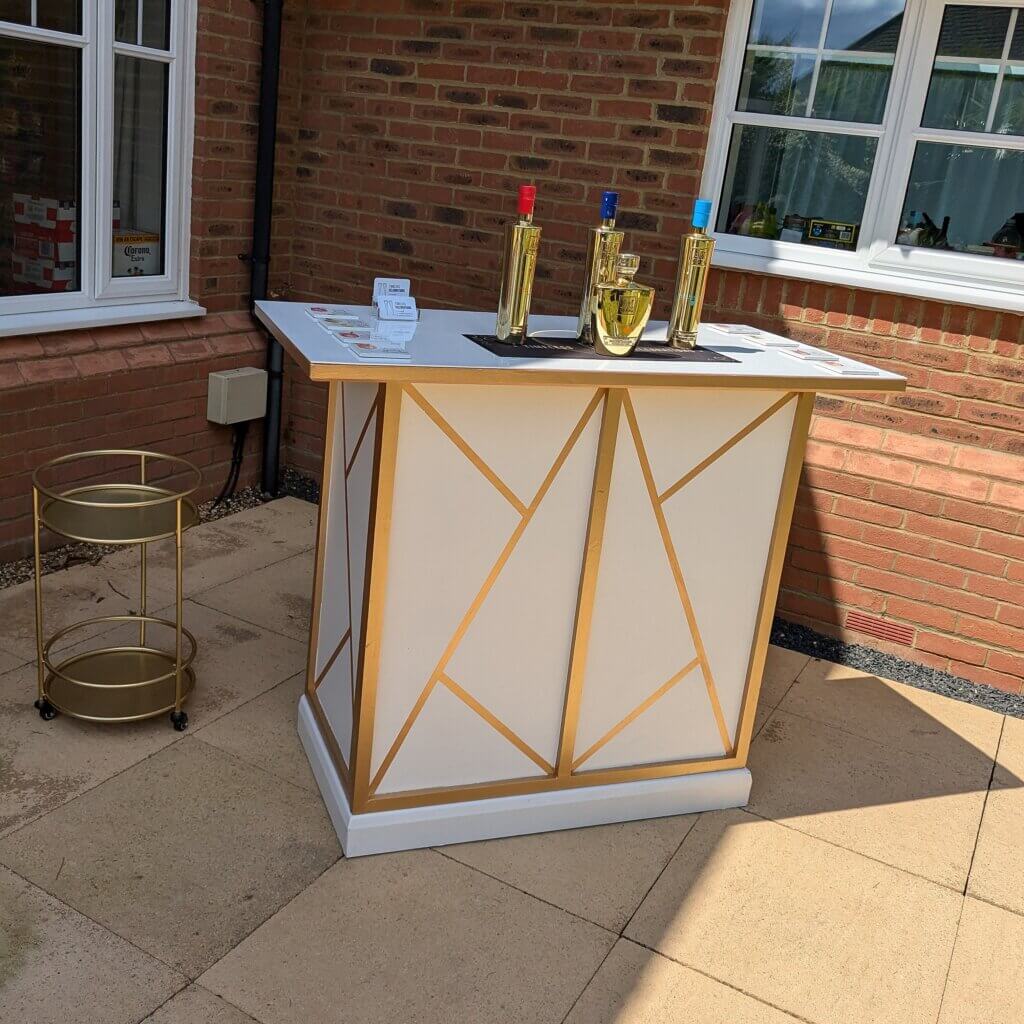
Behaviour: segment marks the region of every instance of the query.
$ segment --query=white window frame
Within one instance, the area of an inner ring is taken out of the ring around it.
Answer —
[[[753,0],[736,0],[729,11],[707,153],[701,183],[701,194],[713,202],[711,225],[716,225],[724,184],[733,125],[749,124],[875,137],[879,139],[856,252],[775,240],[760,239],[715,231],[715,266],[1024,313],[1024,261],[895,245],[896,236],[917,141],[928,141],[1024,151],[1024,137],[920,128],[944,10],[947,4],[1018,8],[1018,18],[1024,18],[1022,0],[907,0],[883,120],[875,125],[736,111]]]
[[[104,325],[202,315],[206,309],[189,299],[189,267],[197,9],[196,0],[176,0],[172,3],[169,46],[167,50],[119,42],[114,39],[114,3],[110,0],[83,0],[82,31],[79,35],[0,20],[0,37],[56,44],[81,51],[81,178],[77,228],[79,235],[79,291],[0,297],[0,337]],[[144,58],[168,65],[166,184],[163,248],[164,273],[151,276],[115,279],[112,274],[114,64],[117,54]]]

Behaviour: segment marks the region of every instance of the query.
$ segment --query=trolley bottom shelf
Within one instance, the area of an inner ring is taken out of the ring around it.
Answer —
[[[58,666],[60,674],[53,672],[47,675],[44,685],[44,695],[57,710],[72,717],[97,722],[122,722],[146,719],[172,711],[175,706],[175,655],[153,648],[124,647],[86,652],[68,659]],[[183,702],[195,687],[195,673],[191,667],[182,667],[182,696]],[[68,673],[73,673],[74,680],[67,678]]]

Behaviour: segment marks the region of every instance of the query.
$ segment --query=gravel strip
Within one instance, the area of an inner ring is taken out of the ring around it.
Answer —
[[[854,668],[885,678],[991,710],[998,713],[1024,719],[1024,695],[1010,693],[981,684],[857,644],[851,644],[817,632],[805,626],[790,623],[775,618],[770,641],[778,646],[824,660]]]

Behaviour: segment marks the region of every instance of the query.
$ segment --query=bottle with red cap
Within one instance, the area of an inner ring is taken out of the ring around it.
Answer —
[[[536,186],[524,185],[519,187],[517,212],[519,218],[506,226],[496,327],[497,338],[510,344],[522,344],[527,338],[529,310],[541,232],[541,228],[533,224],[533,215],[536,192]]]

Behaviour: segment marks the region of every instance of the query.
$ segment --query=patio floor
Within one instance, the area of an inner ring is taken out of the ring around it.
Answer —
[[[770,651],[751,763],[755,785],[748,808],[345,861],[294,732],[308,627],[315,508],[296,499],[283,499],[198,528],[187,539],[186,622],[199,639],[198,686],[185,735],[162,719],[135,727],[91,727],[62,717],[45,724],[35,713],[31,584],[0,591],[0,1020],[20,1024],[303,1024],[535,1022],[581,1024],[784,1024],[798,1020],[823,1024],[967,1024],[1024,1020],[1024,722],[780,649]],[[46,577],[48,627],[130,607],[137,583],[132,552]],[[164,550],[150,574],[161,604],[169,601],[172,568]]]

